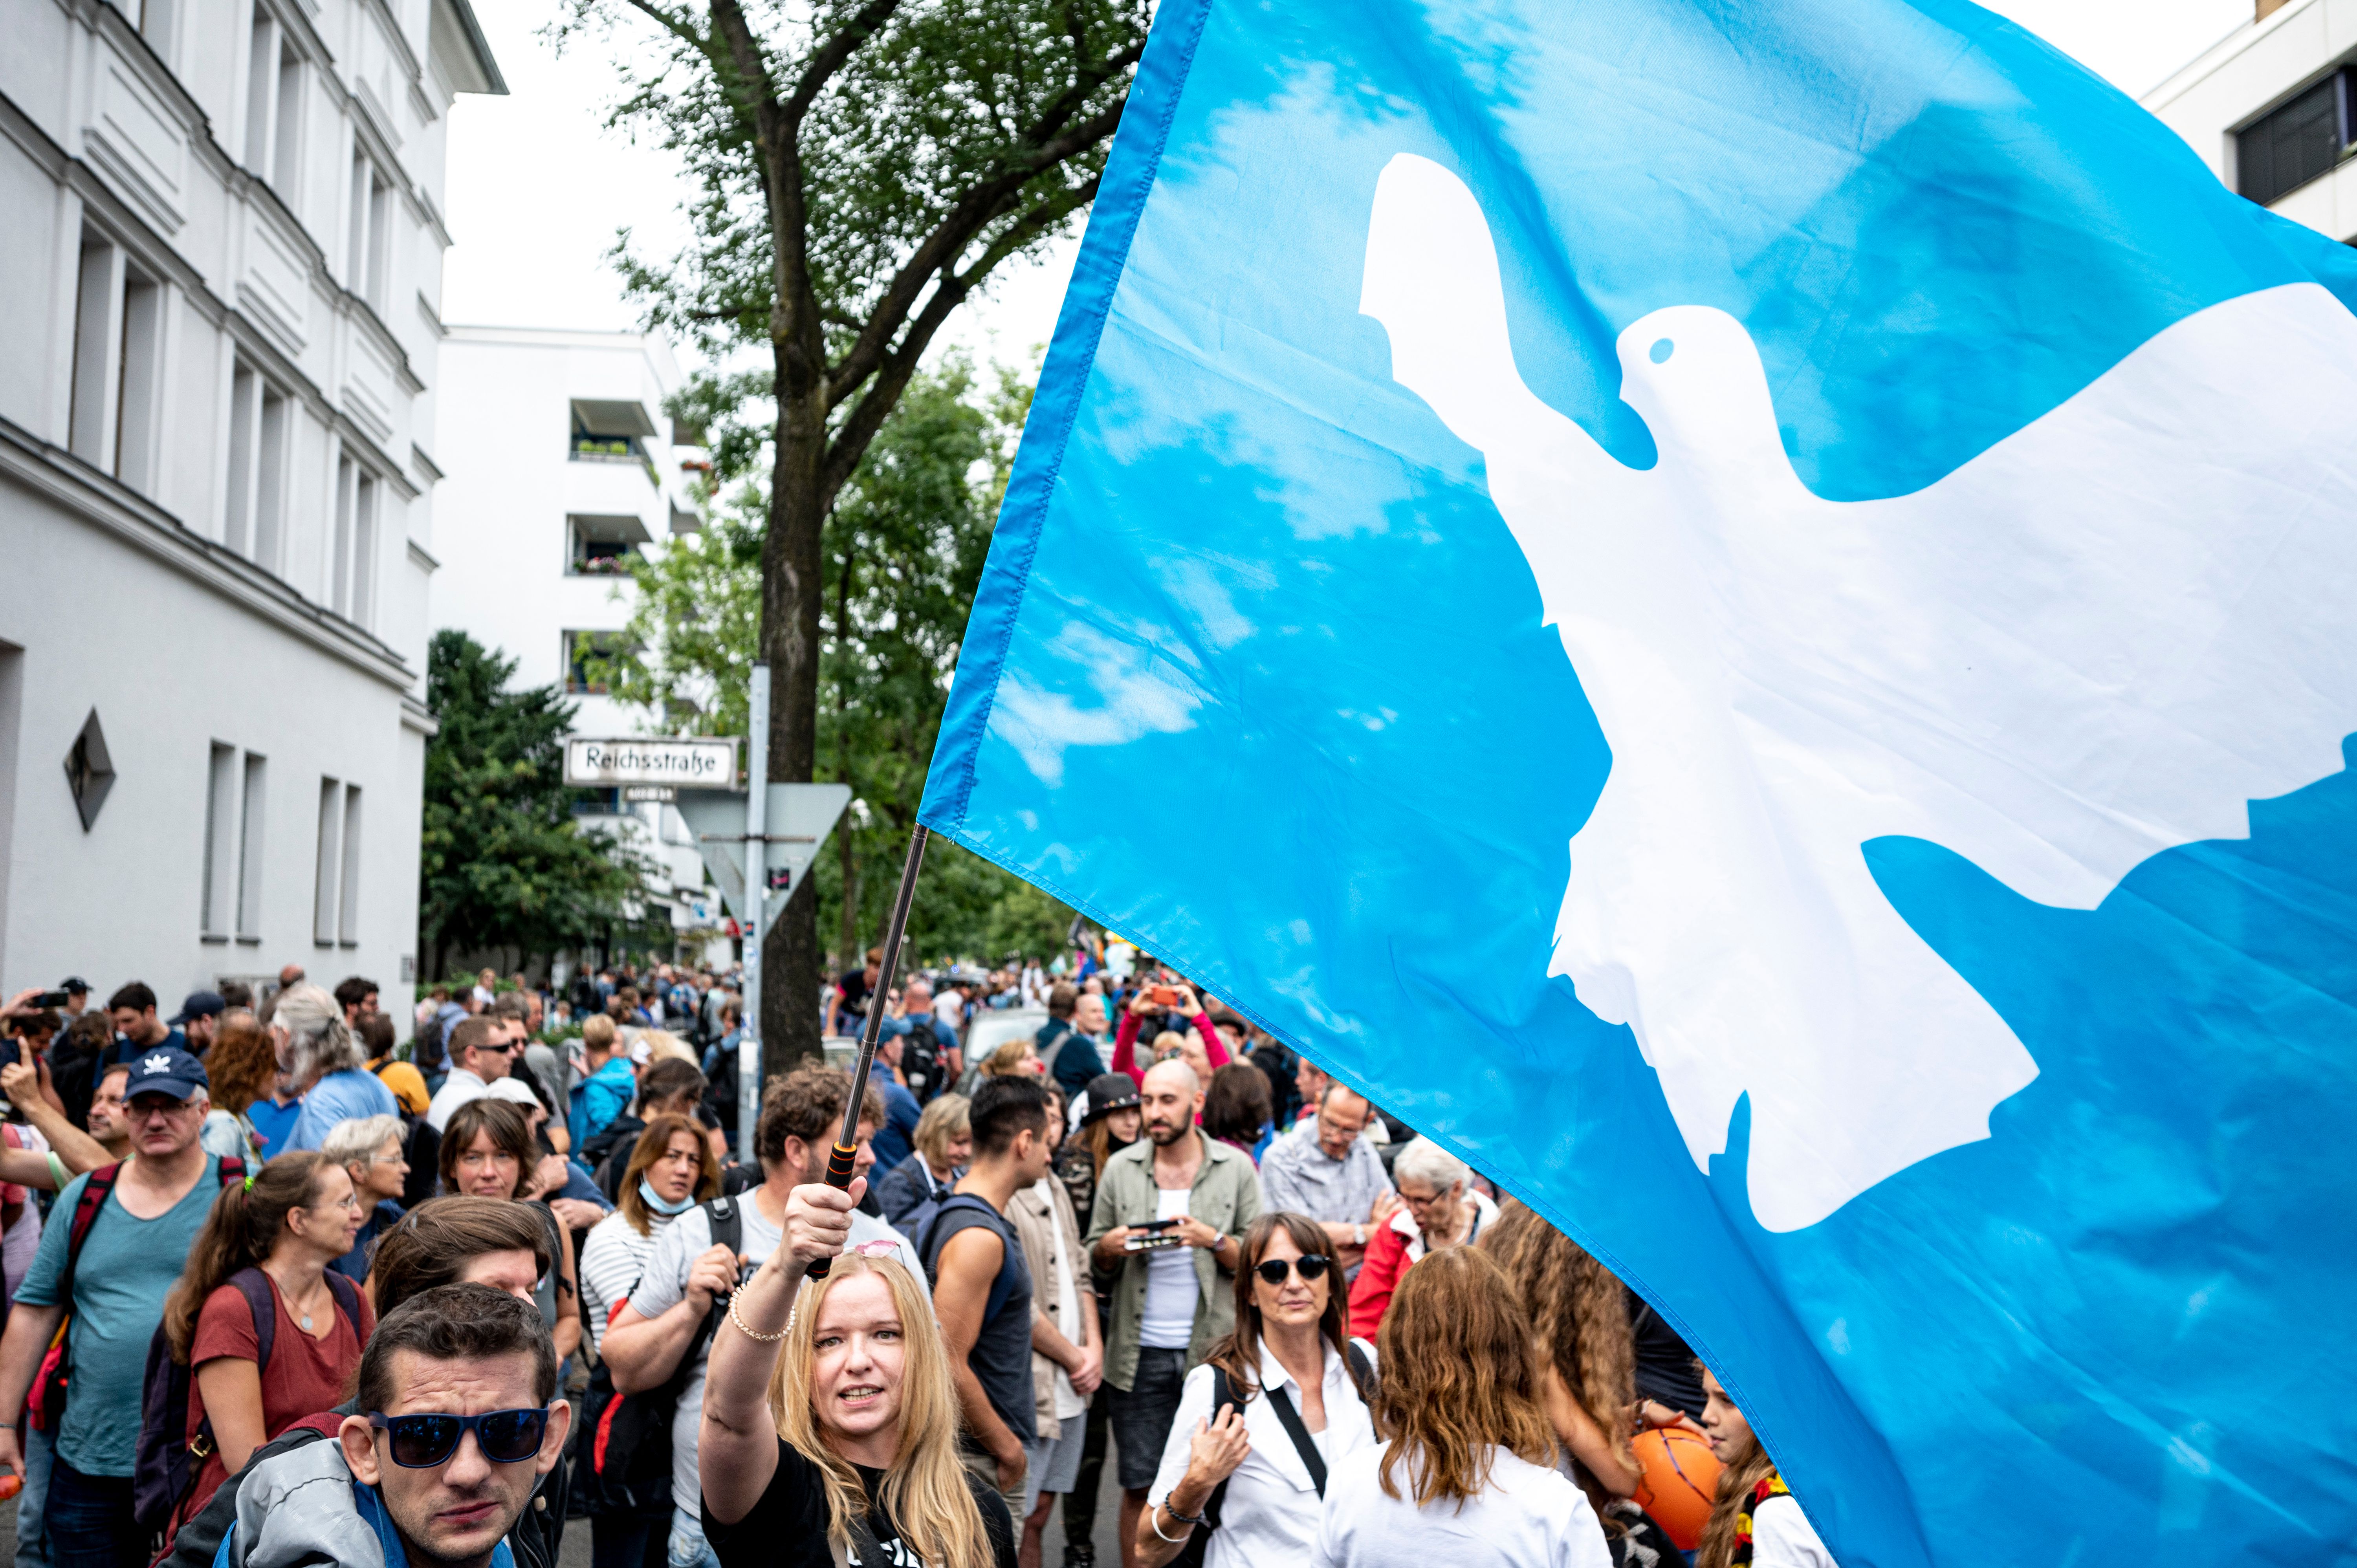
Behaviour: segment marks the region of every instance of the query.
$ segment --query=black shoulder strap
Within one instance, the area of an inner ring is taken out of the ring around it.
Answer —
[[[329,1286],[338,1306],[351,1324],[357,1336],[361,1328],[358,1289],[349,1277],[330,1267],[323,1275]]]
[[[1210,1420],[1217,1421],[1222,1406],[1235,1402],[1233,1386],[1227,1369],[1213,1362]],[[1202,1514],[1205,1523],[1197,1527],[1199,1536],[1208,1535],[1221,1527],[1228,1480],[1224,1477],[1213,1489],[1204,1505]]]
[[[1323,1458],[1286,1391],[1278,1386],[1265,1391],[1270,1403],[1308,1470],[1319,1498],[1323,1498],[1327,1479],[1327,1468]]]
[[[1361,1400],[1368,1407],[1372,1417],[1372,1398],[1377,1387],[1376,1371],[1357,1339],[1351,1339],[1345,1342],[1346,1365]]]

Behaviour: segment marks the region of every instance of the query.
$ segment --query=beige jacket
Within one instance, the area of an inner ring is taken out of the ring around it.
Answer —
[[[1087,1312],[1080,1306],[1092,1288],[1074,1209],[1063,1185],[1052,1175],[1043,1182],[1016,1192],[1006,1212],[1022,1245],[1032,1278],[1034,1311],[1075,1344],[1086,1346]],[[1060,1437],[1060,1423],[1054,1412],[1054,1387],[1058,1365],[1036,1348],[1033,1355],[1036,1417],[1039,1440],[1044,1443]],[[1082,1321],[1069,1324],[1058,1321],[1059,1289],[1056,1283],[1054,1231],[1061,1230],[1068,1265],[1074,1271],[1075,1305]]]

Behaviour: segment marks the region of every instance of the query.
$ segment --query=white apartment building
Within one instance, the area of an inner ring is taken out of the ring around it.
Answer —
[[[2357,238],[2357,0],[2256,0],[2252,18],[2143,97],[2142,104],[2184,138],[2230,188],[2338,242]]]
[[[700,525],[682,470],[703,463],[698,448],[676,446],[665,403],[683,381],[668,344],[658,336],[607,331],[452,325],[442,347],[446,390],[439,404],[436,456],[447,475],[437,492],[439,573],[434,585],[433,626],[459,628],[516,662],[515,688],[559,684],[576,708],[573,734],[619,738],[646,732],[648,714],[608,697],[587,666],[587,654],[615,642],[636,608],[630,561]],[[610,790],[582,800],[583,822],[617,832],[663,868],[649,896],[670,908],[675,929],[707,929],[719,918],[692,837],[677,812],[661,801]]]
[[[0,553],[16,564],[0,617],[0,983],[14,987],[85,974],[101,992],[140,977],[171,1007],[184,992],[298,963],[327,984],[355,972],[393,987],[414,972],[427,618],[441,253],[450,242],[438,209],[453,94],[505,91],[467,0],[0,0]]]

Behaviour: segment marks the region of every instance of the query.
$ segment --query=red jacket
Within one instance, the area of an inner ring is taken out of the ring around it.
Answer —
[[[1408,1254],[1408,1236],[1388,1222],[1372,1230],[1361,1266],[1351,1285],[1349,1305],[1349,1330],[1351,1337],[1373,1342],[1399,1282],[1413,1261]]]

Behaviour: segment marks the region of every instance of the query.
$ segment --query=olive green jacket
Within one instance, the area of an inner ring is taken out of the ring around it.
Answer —
[[[1245,1229],[1261,1210],[1258,1179],[1248,1155],[1197,1131],[1205,1154],[1190,1190],[1189,1215],[1240,1240]],[[1159,1200],[1151,1168],[1155,1145],[1143,1137],[1107,1160],[1094,1197],[1086,1245],[1093,1257],[1096,1242],[1114,1229],[1156,1219]],[[1105,1331],[1105,1380],[1126,1393],[1132,1389],[1138,1362],[1149,1253],[1123,1257],[1115,1272],[1096,1268],[1098,1281],[1111,1280],[1112,1320]],[[1234,1328],[1234,1274],[1216,1263],[1210,1250],[1191,1249],[1199,1283],[1199,1299],[1187,1358],[1189,1369],[1205,1359],[1211,1346]]]

